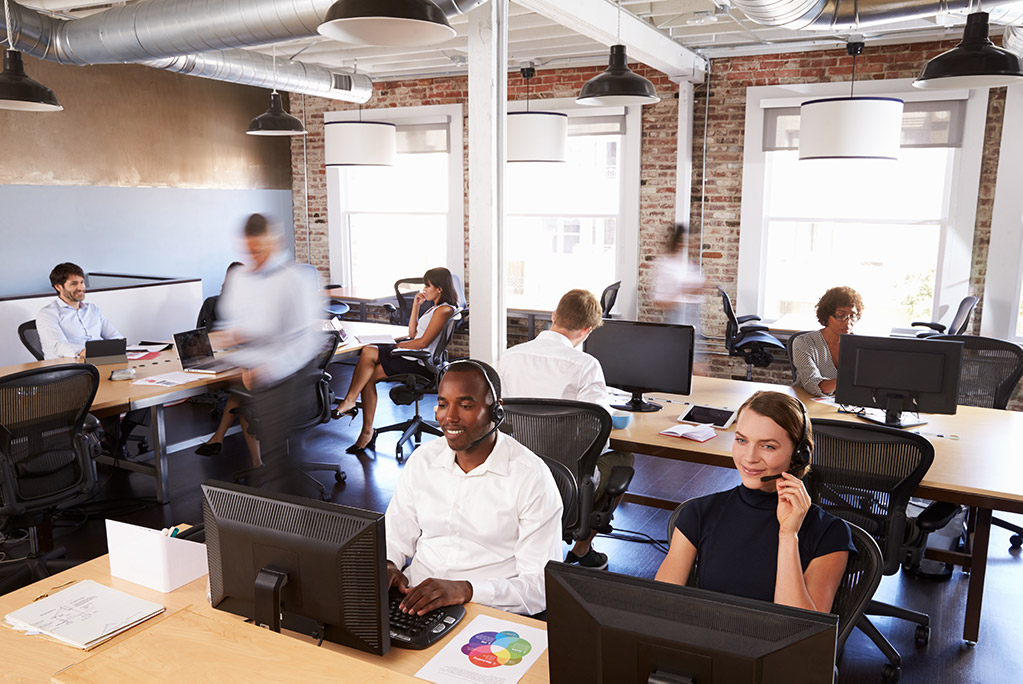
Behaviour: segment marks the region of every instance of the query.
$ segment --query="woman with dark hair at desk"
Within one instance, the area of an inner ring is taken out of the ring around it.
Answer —
[[[833,394],[837,384],[837,367],[841,334],[851,333],[853,326],[863,313],[863,302],[860,294],[850,287],[841,286],[828,289],[816,305],[816,316],[823,329],[800,335],[794,340],[792,346],[793,360],[796,370],[796,383],[812,395],[821,396]]]
[[[739,409],[731,455],[742,480],[739,487],[692,500],[679,514],[668,553],[656,575],[656,580],[685,585],[695,563],[700,588],[823,612],[830,611],[850,554],[855,552],[849,527],[843,521],[811,503],[801,478],[809,471],[814,438],[804,408],[797,398],[777,392],[756,392]]]
[[[388,376],[406,373],[420,373],[423,367],[416,361],[389,355],[393,345],[371,346],[362,349],[348,391],[335,410],[334,417],[351,416],[353,420],[361,407],[363,413],[362,430],[356,442],[347,449],[346,453],[359,454],[374,447],[376,434],[373,423],[377,400],[376,383]],[[455,312],[458,300],[451,273],[447,268],[439,267],[428,270],[423,276],[424,288],[414,296],[409,319],[409,333],[407,339],[396,344],[397,348],[434,351],[441,332],[447,322]],[[435,305],[420,316],[420,309],[427,300]],[[361,405],[356,404],[361,394]]]

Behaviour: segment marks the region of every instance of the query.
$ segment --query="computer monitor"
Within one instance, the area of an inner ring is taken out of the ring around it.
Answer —
[[[586,682],[590,684],[639,684],[690,681],[694,684],[816,683],[833,681],[837,639],[838,617],[756,600],[553,562],[546,566],[547,623],[550,678],[552,682]]]
[[[383,656],[390,648],[384,516],[374,512],[236,485],[213,481],[201,485],[208,560],[211,606],[252,619],[257,624],[279,632],[282,627]]]
[[[600,362],[607,384],[632,393],[630,402],[612,406],[621,410],[647,412],[660,410],[660,404],[643,401],[642,392],[656,391],[687,395],[691,392],[694,348],[694,326],[614,320],[605,320],[601,326],[593,330],[582,348]]]
[[[876,337],[847,334],[840,338],[837,385],[835,393],[836,403],[847,405],[884,410],[884,417],[863,413],[863,418],[894,427],[913,427],[926,421],[903,419],[902,412],[956,414],[963,343],[954,341],[890,337]]]

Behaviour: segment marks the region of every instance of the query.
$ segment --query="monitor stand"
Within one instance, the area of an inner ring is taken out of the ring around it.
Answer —
[[[287,573],[269,567],[265,567],[260,570],[255,580],[254,593],[254,624],[279,633],[281,629],[281,591],[288,578]]]
[[[633,391],[630,401],[625,404],[615,404],[611,406],[612,408],[626,411],[637,412],[653,412],[661,410],[662,406],[659,404],[644,401],[642,397],[642,391]]]
[[[890,427],[904,429],[924,425],[928,422],[918,419],[903,418],[903,416],[909,414],[902,411],[903,405],[903,397],[889,397],[887,401],[887,406],[885,412],[878,409],[866,409],[863,414],[859,414],[863,419]]]

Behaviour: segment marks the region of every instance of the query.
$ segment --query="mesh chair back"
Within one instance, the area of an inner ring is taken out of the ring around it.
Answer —
[[[945,335],[929,338],[936,340],[946,340],[963,342],[964,346],[957,403],[970,406],[1005,409],[1011,396],[1023,373],[1023,347],[1012,342],[991,338],[966,335]]]
[[[793,349],[794,341],[799,337],[812,331],[807,330],[796,332],[790,335],[785,344],[793,382],[798,382],[797,369],[794,362]]]
[[[424,278],[407,278],[397,280],[394,284],[395,295],[397,303],[397,309],[392,317],[391,323],[397,325],[408,325],[413,301],[416,293],[420,291],[425,283]],[[420,308],[420,316],[432,307],[432,303],[424,302]]]
[[[302,373],[302,378],[296,385],[294,392],[293,430],[301,431],[329,421],[334,398],[329,382],[330,378],[325,369],[333,358],[340,338],[339,333],[335,331],[327,331],[322,334],[322,344],[318,353]]]
[[[35,359],[40,361],[44,359],[41,343],[37,329],[35,319],[20,324],[18,328],[18,334],[22,343]]]
[[[731,303],[730,298],[727,293],[721,286],[716,286],[721,297],[723,310],[726,318],[726,332],[725,336],[726,342],[726,347],[731,353],[734,347],[734,339],[738,331],[739,325]]]
[[[95,469],[82,431],[84,420],[95,396],[100,377],[94,365],[68,364],[27,370],[0,378],[0,515],[16,515],[41,510],[70,501],[91,490],[95,482]]]
[[[950,335],[961,335],[965,333],[970,321],[971,316],[974,309],[979,300],[977,296],[966,296],[960,303],[956,313],[949,325],[947,332]]]
[[[858,553],[850,556],[845,573],[836,593],[830,612],[839,616],[839,626],[837,644],[837,652],[841,653],[844,643],[868,607],[883,575],[884,564],[880,548],[871,535],[857,525],[849,523],[852,539]]]
[[[615,304],[622,281],[618,281],[605,288],[602,293],[600,301],[602,309],[602,318],[611,318],[611,311]]]
[[[563,464],[553,459],[542,456],[540,457],[550,469],[563,503],[562,528],[568,529],[575,525],[578,514],[579,505],[578,501],[579,493],[576,481],[571,471]]]
[[[933,462],[934,448],[923,436],[883,426],[824,419],[812,419],[814,445],[811,472],[803,479],[812,500],[825,510],[862,528],[873,537],[881,549],[884,560],[884,575],[894,574],[900,566],[900,549],[903,545],[906,526],[906,510],[909,499]]]
[[[667,538],[670,544],[673,537],[677,520],[682,510],[693,500],[691,499],[679,504],[669,516],[667,528]],[[694,562],[686,582],[686,586],[697,587],[699,586],[697,577],[698,557]]]
[[[592,475],[597,459],[604,449],[611,429],[611,418],[607,410],[596,404],[567,400],[523,398],[505,398],[502,402],[505,412],[505,422],[509,424],[515,440],[538,455],[559,462],[567,468],[578,486],[584,475]],[[578,511],[574,510],[569,526],[573,526],[578,519]]]

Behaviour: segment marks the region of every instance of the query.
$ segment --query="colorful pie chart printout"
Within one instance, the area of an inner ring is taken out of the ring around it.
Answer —
[[[491,668],[518,665],[522,660],[532,649],[530,642],[523,638],[515,631],[507,630],[499,632],[489,631],[476,633],[461,649],[473,665],[485,668]]]

